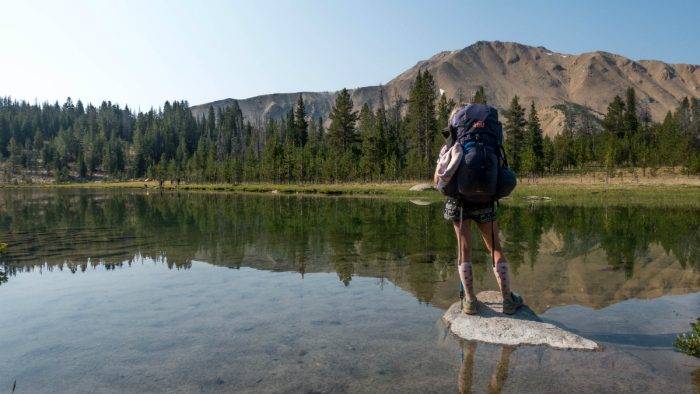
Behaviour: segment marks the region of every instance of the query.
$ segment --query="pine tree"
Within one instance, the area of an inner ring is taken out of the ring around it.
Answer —
[[[386,114],[387,125],[386,129],[385,148],[384,162],[383,166],[387,178],[392,179],[398,179],[403,175],[402,172],[405,166],[406,161],[407,139],[405,133],[405,120],[401,116],[403,109],[403,100],[400,96],[395,96]]]
[[[208,114],[206,118],[206,138],[210,140],[215,133],[216,131],[216,118],[213,106],[211,105],[210,105],[208,110]]]
[[[357,151],[359,139],[355,128],[355,124],[357,119],[357,114],[353,109],[353,104],[348,91],[344,88],[338,94],[330,114],[331,124],[329,128],[327,138],[329,145],[336,153],[347,152],[353,153]]]
[[[387,113],[384,101],[384,93],[383,88],[380,84],[379,88],[377,109],[372,115],[372,140],[371,142],[374,146],[370,148],[363,143],[363,149],[366,153],[369,149],[371,152],[370,158],[373,162],[371,175],[374,179],[381,180],[385,172],[385,163],[388,146],[388,122]]]
[[[487,100],[484,88],[483,86],[479,86],[479,87],[476,91],[472,99],[472,103],[487,104]]]
[[[22,154],[20,146],[14,137],[11,137],[8,144],[9,160],[12,165],[20,165],[22,161]]]
[[[631,87],[627,89],[626,95],[626,99],[624,109],[624,120],[623,118],[625,132],[628,136],[632,136],[636,134],[638,130],[639,125],[639,121],[637,111],[636,95],[634,88]]]
[[[634,88],[631,87],[626,90],[626,97],[623,117],[624,133],[624,144],[625,157],[630,165],[635,166],[639,154],[638,137],[639,121],[637,111],[636,95]]]
[[[317,121],[316,127],[316,135],[317,141],[319,144],[323,144],[324,138],[324,127],[323,122],[324,122],[322,117],[319,117]]]
[[[555,160],[555,149],[553,141],[551,140],[549,136],[545,136],[543,140],[543,160],[542,164],[543,166],[543,170],[549,173],[553,173],[553,164]]]
[[[409,160],[411,167],[411,176],[422,178],[431,176],[436,151],[434,142],[437,132],[437,125],[435,105],[436,97],[436,90],[432,75],[426,70],[418,73],[410,92],[407,116],[407,130],[411,143],[411,148]]]
[[[359,115],[359,123],[358,127],[362,141],[361,146],[361,155],[359,165],[359,171],[362,177],[367,181],[378,174],[381,160],[379,141],[375,124],[376,120],[374,114],[366,103],[362,108]]]
[[[522,151],[521,160],[521,170],[522,172],[531,176],[537,172],[537,161],[535,153],[533,147],[530,145],[526,145]]]
[[[615,96],[613,100],[609,105],[603,123],[605,130],[611,135],[617,136],[619,138],[623,138],[625,135],[625,124],[624,120],[625,104],[619,96]]]
[[[444,143],[444,129],[448,127],[449,117],[452,110],[455,106],[455,102],[451,99],[447,100],[446,94],[442,94],[438,100],[437,109],[437,126],[439,131],[436,135],[434,146],[436,151],[439,151]]]
[[[509,107],[504,114],[506,120],[504,126],[505,138],[505,148],[510,166],[515,172],[519,172],[521,168],[521,159],[522,153],[525,143],[525,131],[527,123],[525,117],[525,109],[519,103],[517,94],[512,100]]]
[[[606,147],[604,158],[604,165],[606,170],[606,174],[607,178],[614,177],[615,173],[616,165],[617,157],[616,159],[617,153],[616,144],[615,139],[609,137]]]
[[[531,105],[530,111],[527,124],[527,134],[526,145],[532,152],[532,167],[527,171],[536,174],[541,174],[543,170],[544,153],[543,148],[543,140],[542,131],[538,115],[533,101]]]
[[[304,146],[308,139],[308,123],[306,120],[306,113],[303,99],[301,94],[299,94],[297,102],[294,108],[293,116],[294,138],[294,143],[298,146]]]
[[[78,174],[80,179],[85,179],[87,176],[88,169],[84,159],[84,157],[82,153],[78,156]]]
[[[172,180],[177,179],[179,178],[178,169],[176,161],[173,159],[169,159],[171,160],[167,160],[166,173],[166,177],[171,179],[171,183],[172,185]]]

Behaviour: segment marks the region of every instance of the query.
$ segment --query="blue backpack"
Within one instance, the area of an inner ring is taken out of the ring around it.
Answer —
[[[446,131],[448,139],[448,148],[455,144],[460,144],[463,149],[463,156],[455,175],[441,190],[443,194],[469,202],[480,203],[491,202],[509,195],[518,183],[515,173],[508,167],[503,146],[503,133],[497,110],[487,104],[468,104],[455,112]]]

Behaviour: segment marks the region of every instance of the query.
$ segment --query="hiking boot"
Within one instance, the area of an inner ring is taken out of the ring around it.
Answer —
[[[462,309],[463,313],[471,315],[473,315],[477,313],[477,300],[475,299],[471,300],[467,300],[465,297],[463,300],[462,298]]]
[[[503,304],[503,313],[511,315],[515,313],[517,309],[523,305],[523,300],[522,296],[518,295],[517,293],[511,292],[510,299],[504,299]]]

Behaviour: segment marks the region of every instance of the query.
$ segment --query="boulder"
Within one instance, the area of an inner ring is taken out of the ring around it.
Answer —
[[[502,312],[502,298],[500,292],[492,291],[485,291],[476,295],[479,302],[477,315],[467,315],[462,312],[460,302],[454,303],[446,312],[443,317],[454,334],[463,339],[505,345],[546,345],[554,348],[565,349],[596,350],[600,348],[597,343],[549,323],[543,321],[531,310],[526,306],[521,307],[514,315],[507,315]]]
[[[408,190],[413,191],[424,191],[431,190],[435,188],[433,184],[427,183],[421,183],[413,186]]]

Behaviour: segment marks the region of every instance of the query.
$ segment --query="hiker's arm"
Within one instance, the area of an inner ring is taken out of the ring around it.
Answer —
[[[433,178],[433,182],[436,187],[437,187],[439,180],[438,174],[440,167],[440,162],[443,156],[443,155],[447,154],[448,148],[447,150],[447,145],[443,145],[443,146],[440,151],[437,159]]]

